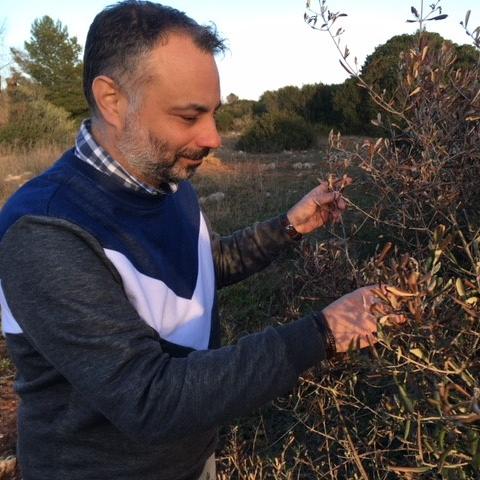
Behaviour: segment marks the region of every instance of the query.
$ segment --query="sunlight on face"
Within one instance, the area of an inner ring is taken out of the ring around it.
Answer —
[[[187,36],[180,34],[171,34],[167,41],[154,47],[139,67],[143,76],[146,80],[143,86],[139,81],[130,88],[136,92],[129,98],[128,107],[123,120],[124,127],[117,135],[117,148],[127,164],[131,166],[139,176],[149,183],[157,187],[163,183],[177,183],[192,176],[210,150],[219,146],[221,141],[216,128],[214,115],[220,104],[220,92],[218,72],[213,55],[203,51]]]
[[[153,185],[158,186],[164,183],[177,183],[190,178],[201,164],[201,160],[211,151],[207,148],[196,150],[184,147],[175,151],[169,148],[167,140],[157,137],[142,125],[137,113],[133,111],[127,119],[124,131],[118,140],[117,147],[131,166],[135,168],[142,176],[150,181]]]

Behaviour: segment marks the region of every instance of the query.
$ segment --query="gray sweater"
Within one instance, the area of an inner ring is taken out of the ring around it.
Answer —
[[[243,337],[235,346],[221,347],[217,344],[218,320],[215,306],[212,311],[212,338],[208,349],[197,350],[167,341],[138,314],[116,266],[105,253],[106,249],[88,222],[75,221],[58,207],[79,196],[80,211],[89,211],[88,201],[98,215],[97,222],[112,221],[108,203],[116,207],[125,200],[116,188],[99,184],[75,168],[76,164],[67,159],[66,165],[27,185],[3,210],[1,227],[5,232],[0,247],[0,267],[2,314],[8,347],[18,371],[16,389],[20,396],[18,453],[24,480],[104,480],[108,479],[177,480],[197,478],[215,447],[217,426],[248,412],[293,388],[301,372],[325,358],[324,338],[311,317]],[[264,267],[290,242],[277,218],[222,238],[212,234],[211,242],[217,287],[240,280]],[[138,215],[147,215],[140,197]],[[39,200],[52,184],[48,201]],[[63,188],[72,198],[60,195]]]

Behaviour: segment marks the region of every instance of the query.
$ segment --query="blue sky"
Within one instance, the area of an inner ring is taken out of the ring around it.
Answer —
[[[225,98],[231,91],[242,98],[256,99],[266,90],[272,90],[287,85],[301,85],[309,83],[340,83],[347,77],[339,64],[334,46],[327,34],[309,29],[303,22],[305,0],[164,0],[164,3],[184,11],[200,23],[214,22],[222,35],[228,39],[229,51],[218,60],[222,83],[222,93]],[[367,55],[393,35],[414,32],[416,25],[406,23],[412,5],[419,9],[420,2],[416,0],[361,0],[329,0],[328,5],[332,11],[341,11],[347,13],[341,24],[346,30],[342,42],[350,48],[352,57],[357,56],[360,66]],[[51,0],[0,0],[0,26],[4,21],[6,30],[3,41],[4,47],[22,47],[24,40],[30,39],[30,27],[34,19],[46,15],[59,20],[67,26],[71,35],[75,35],[83,46],[88,27],[97,12],[115,1],[93,0],[69,1]],[[450,18],[443,21],[429,22],[428,28],[458,43],[468,43],[468,38],[459,25],[467,10],[472,9],[470,21],[472,27],[480,25],[480,8],[477,0],[442,0],[441,5]]]

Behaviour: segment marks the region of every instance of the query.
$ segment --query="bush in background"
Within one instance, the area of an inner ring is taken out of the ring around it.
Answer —
[[[389,118],[385,121],[380,114],[375,123],[390,133],[379,140],[365,142],[363,151],[357,157],[362,167],[370,176],[380,192],[376,216],[380,216],[396,234],[397,240],[410,248],[424,246],[430,241],[432,231],[440,223],[457,228],[457,223],[464,226],[469,222],[479,226],[478,203],[480,199],[480,152],[478,140],[480,136],[480,87],[479,68],[457,69],[455,47],[449,42],[445,42],[441,48],[435,48],[435,41],[423,34],[416,48],[403,53],[400,68],[400,81],[393,101],[387,105]],[[378,106],[382,108],[382,99],[378,97]]]
[[[240,131],[245,129],[251,122],[253,113],[252,112],[255,101],[239,99],[234,93],[227,96],[227,102],[221,106],[216,115],[217,128],[223,133],[233,131]]]
[[[255,121],[264,115],[284,113],[290,116],[300,117],[321,131],[328,130],[330,126],[342,133],[375,136],[381,135],[381,130],[370,122],[376,115],[377,107],[361,84],[367,84],[383,95],[385,102],[392,101],[400,88],[401,76],[399,69],[400,53],[416,47],[418,39],[416,35],[397,35],[375,49],[367,58],[359,72],[349,72],[354,75],[341,84],[308,84],[301,87],[289,85],[276,90],[264,92],[257,102],[250,102],[249,120]],[[430,51],[439,51],[444,43],[452,48],[455,55],[453,68],[463,67],[467,69],[474,68],[477,60],[475,48],[470,45],[457,45],[443,39],[439,34],[424,32],[424,36],[430,40]],[[229,129],[237,130],[244,126],[250,126],[251,121],[240,124],[232,121],[229,115],[223,115],[220,119],[219,128],[225,131]],[[224,111],[233,112],[232,108],[240,102],[236,96],[232,95]]]
[[[331,168],[343,173],[344,159],[365,172],[365,188],[375,192],[378,201],[372,208],[360,210],[367,228],[379,228],[393,241],[379,247],[379,253],[364,261],[349,255],[349,245],[355,234],[355,226],[336,233],[343,241],[337,245],[325,245],[349,259],[343,274],[357,285],[377,282],[395,287],[387,294],[378,293],[383,312],[376,310],[379,322],[378,345],[369,352],[352,353],[349,365],[337,364],[323,377],[310,377],[302,392],[305,402],[298,415],[311,431],[317,432],[322,452],[319,461],[330,468],[330,478],[394,479],[399,478],[444,479],[477,479],[480,468],[480,255],[480,216],[478,212],[480,183],[480,62],[458,61],[458,50],[449,42],[437,43],[439,38],[422,32],[422,25],[429,16],[442,20],[446,16],[438,11],[438,2],[424,18],[412,6],[412,12],[421,28],[414,45],[403,51],[391,91],[379,90],[348,65],[348,49],[342,50],[342,63],[368,93],[379,114],[373,123],[383,129],[384,137],[366,141],[355,150],[341,147],[339,136],[331,136],[332,146],[340,155],[332,157]],[[318,248],[306,253],[299,279],[304,297],[320,296],[329,289],[318,284],[314,294],[307,287],[322,275],[321,266],[330,258]],[[331,14],[322,1],[319,16],[326,22],[319,29],[330,29],[340,14]],[[407,321],[400,329],[388,325],[388,313],[402,314]],[[316,19],[307,15],[306,20],[315,25]]]
[[[75,127],[67,111],[52,104],[43,98],[42,91],[27,83],[16,86],[13,92],[9,93],[9,122],[0,128],[0,142],[7,144],[14,144],[27,148],[42,143],[64,144],[74,139]]]
[[[231,112],[225,109],[220,109],[216,114],[215,118],[216,120],[216,125],[219,132],[223,133],[228,132],[232,130],[234,126],[235,118]]]
[[[252,124],[240,138],[236,146],[237,149],[253,153],[269,153],[280,152],[286,150],[304,150],[310,148],[314,143],[315,137],[313,127],[300,117],[281,112],[277,113],[268,113],[255,120]]]
[[[369,117],[364,114],[363,101],[364,93],[353,79],[348,79],[344,83],[331,85],[317,84],[307,84],[300,88],[295,86],[287,86],[274,91],[268,91],[263,94],[253,108],[254,113],[258,118],[267,113],[283,113],[303,118],[307,122],[315,125],[321,129],[333,125],[338,130],[344,133],[354,134],[359,133],[367,133],[372,131]]]
[[[0,128],[8,122],[9,107],[8,102],[8,98],[6,94],[0,90]]]
[[[15,63],[14,73],[19,73],[17,69],[34,83],[42,87],[45,99],[56,106],[68,111],[72,119],[81,120],[88,112],[88,107],[82,91],[82,77],[83,65],[80,57],[82,49],[75,36],[71,37],[68,32],[68,28],[59,21],[55,21],[47,15],[36,19],[32,24],[30,41],[24,41],[24,50],[11,49],[12,56]]]

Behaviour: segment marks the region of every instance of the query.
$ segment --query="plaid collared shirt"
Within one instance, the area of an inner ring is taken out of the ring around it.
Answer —
[[[170,183],[168,186],[170,191],[165,191],[168,189],[157,189],[137,179],[128,172],[99,145],[92,136],[91,129],[91,120],[87,119],[82,122],[76,141],[75,155],[101,172],[107,175],[116,177],[122,182],[125,187],[138,191],[142,191],[152,195],[157,195],[176,192],[177,187],[175,184]]]

